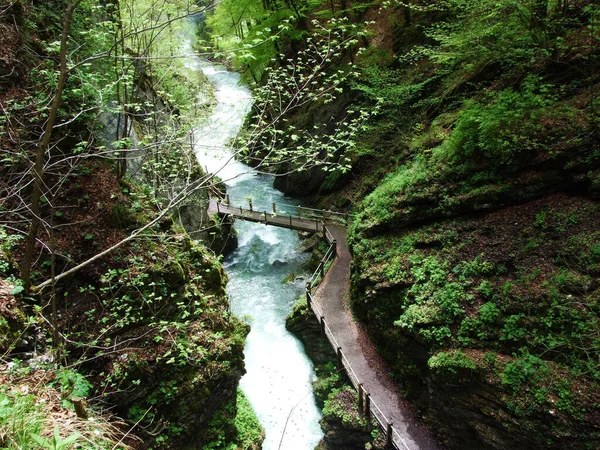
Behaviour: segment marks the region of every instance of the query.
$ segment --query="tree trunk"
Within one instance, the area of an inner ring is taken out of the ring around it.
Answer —
[[[55,125],[63,91],[68,77],[67,58],[67,46],[70,28],[74,12],[77,7],[82,0],[69,0],[66,8],[62,31],[60,53],[60,67],[58,83],[52,104],[41,140],[37,148],[33,170],[34,183],[32,188],[30,209],[32,217],[25,244],[25,252],[21,266],[21,277],[24,283],[24,288],[27,293],[31,287],[31,271],[33,263],[37,237],[41,223],[41,209],[40,204],[44,180],[44,163],[50,144],[53,129]]]
[[[404,25],[405,27],[409,27],[412,23],[412,19],[411,12],[410,8],[405,6],[404,8],[403,6],[404,21]]]

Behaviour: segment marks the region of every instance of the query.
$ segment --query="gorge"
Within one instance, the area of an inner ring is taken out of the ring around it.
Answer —
[[[311,362],[307,359],[302,346],[285,328],[285,319],[297,297],[303,293],[303,265],[309,257],[299,251],[300,242],[296,232],[270,226],[235,221],[238,246],[223,262],[229,278],[227,289],[233,314],[249,322],[251,327],[244,350],[246,373],[239,383],[255,410],[266,434],[262,449],[291,449],[306,450],[314,448],[322,436],[319,425],[320,412],[315,405],[311,383],[314,376]],[[251,92],[241,84],[239,74],[229,72],[223,67],[194,58],[189,64],[199,68],[213,84],[217,103],[209,118],[194,133],[194,147],[200,163],[224,181],[230,199],[239,203],[251,198],[256,211],[270,210],[273,202],[294,210],[294,200],[286,197],[272,187],[274,177],[260,174],[235,159],[234,150],[226,146],[238,133],[251,106]]]
[[[0,351],[0,443],[7,448],[51,447],[52,441],[87,448],[168,448],[239,449],[280,448],[379,448],[382,444],[357,412],[356,393],[342,380],[334,357],[312,353],[315,368],[302,354],[302,346],[284,330],[284,315],[294,310],[287,322],[314,349],[321,346],[319,324],[302,300],[306,254],[298,251],[295,233],[238,221],[237,250],[233,250],[227,223],[200,211],[212,196],[228,195],[234,204],[271,212],[274,201],[281,215],[301,204],[353,215],[346,239],[352,260],[344,305],[384,360],[381,366],[411,408],[447,448],[584,449],[599,447],[600,213],[600,102],[600,7],[592,0],[462,0],[354,2],[223,0],[213,4],[195,0],[18,0],[0,3]],[[182,37],[190,17],[200,13],[206,18],[196,50],[213,55],[232,72],[197,58]],[[317,261],[323,246],[312,242]],[[272,189],[273,176],[284,194]]]

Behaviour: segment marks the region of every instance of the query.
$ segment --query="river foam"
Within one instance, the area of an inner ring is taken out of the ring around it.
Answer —
[[[319,423],[321,413],[315,402],[311,383],[314,377],[313,367],[300,342],[285,329],[285,318],[291,311],[294,302],[303,292],[303,283],[299,280],[292,282],[283,282],[292,274],[299,274],[309,255],[297,252],[299,241],[297,232],[265,225],[238,221],[235,226],[238,232],[239,247],[225,260],[225,269],[230,279],[227,290],[230,295],[232,312],[250,322],[251,327],[244,352],[247,372],[239,383],[254,408],[267,435],[262,450],[313,450],[323,436]],[[194,131],[194,148],[199,161],[209,172],[217,174],[225,182],[233,203],[246,202],[248,197],[252,197],[254,210],[270,212],[273,202],[294,207],[295,202],[272,187],[273,177],[261,175],[249,167],[235,160],[228,145],[239,131],[252,105],[251,91],[240,83],[240,75],[197,57],[192,57],[186,67],[202,71],[214,86],[217,103],[209,119]]]

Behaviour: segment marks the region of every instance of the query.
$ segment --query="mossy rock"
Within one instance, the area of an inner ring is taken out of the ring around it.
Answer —
[[[0,351],[4,352],[12,350],[16,347],[18,347],[22,337],[27,327],[27,317],[21,306],[19,301],[11,294],[12,286],[3,280],[0,280]]]
[[[349,387],[345,387],[332,393],[327,400],[323,409],[323,416],[320,422],[325,434],[321,448],[326,449],[364,449],[366,444],[373,440],[371,433],[373,428],[371,423],[359,412],[357,404],[357,393]]]

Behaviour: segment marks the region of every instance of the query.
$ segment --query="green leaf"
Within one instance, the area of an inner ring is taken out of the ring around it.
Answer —
[[[52,444],[46,439],[39,435],[35,433],[32,433],[31,436],[34,441],[41,447],[45,449],[50,449],[52,448]]]
[[[76,432],[63,440],[62,441],[58,441],[57,444],[56,449],[59,450],[57,449],[67,448],[71,446],[81,437],[80,433]],[[57,429],[56,427],[55,432]]]
[[[11,294],[14,295],[16,295],[22,293],[24,291],[24,287],[19,285],[17,286],[16,286],[11,290]]]

